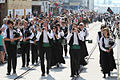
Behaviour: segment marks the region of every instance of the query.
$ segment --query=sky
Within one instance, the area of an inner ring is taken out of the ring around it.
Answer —
[[[108,2],[112,1],[111,2],[110,6],[112,4],[115,5],[120,5],[120,0],[105,0],[106,2],[110,1]],[[99,4],[103,4],[104,2],[104,0],[94,0],[94,3],[98,5]]]
[[[120,3],[120,0],[104,0],[107,1],[112,1],[112,3]],[[105,1],[103,0],[94,0],[96,4],[97,3],[100,2],[98,3],[103,3]]]

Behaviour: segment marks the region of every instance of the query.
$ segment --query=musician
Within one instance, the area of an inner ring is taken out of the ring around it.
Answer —
[[[39,30],[38,31],[39,27],[39,24],[36,24],[32,26],[32,32],[34,36],[33,37],[30,41],[31,45],[31,49],[32,57],[32,65],[34,65],[35,61],[37,65],[38,61],[38,50],[39,48],[37,42],[36,44],[37,34]]]
[[[110,37],[109,29],[107,28],[106,27],[103,31],[103,37],[101,38],[99,44],[100,42],[100,49],[102,50],[101,57],[101,65],[102,71],[104,75],[103,79],[104,78],[106,78],[106,74],[108,74],[108,76],[110,76],[110,72],[114,70],[112,69],[116,69],[116,65],[115,60],[113,54],[114,54],[113,49],[116,45],[115,41]]]
[[[84,41],[82,41],[82,48],[83,58],[84,62],[83,60],[83,66],[87,65],[87,62],[85,61],[85,57],[89,55],[88,54],[86,43],[85,40],[86,42],[86,37],[88,36],[88,32],[86,28],[85,28],[83,23],[80,23],[79,26],[79,31],[85,34],[84,37]]]
[[[62,45],[63,43],[63,48],[65,52],[65,56],[67,56],[67,42],[65,38],[63,38],[67,36],[68,32],[68,26],[67,28],[66,23],[63,19],[62,22],[61,30],[63,30],[64,34],[64,36],[62,39],[63,41]]]
[[[100,44],[100,40],[102,36],[103,38],[103,31],[105,27],[104,25],[101,25],[101,29],[100,27],[101,31],[98,32],[97,40],[99,48],[100,54],[100,67],[101,65],[101,53]]]
[[[42,30],[41,31],[41,35],[39,41],[40,49],[39,47],[40,56],[41,66],[42,76],[45,76],[45,71],[44,58],[45,53],[46,53],[47,67],[47,74],[49,74],[50,65],[51,61],[51,49],[52,41],[51,30],[48,30],[48,22],[46,21],[44,21]]]
[[[66,38],[66,39],[71,41],[69,41],[70,49],[70,57],[71,71],[71,77],[74,77],[79,75],[78,70],[79,72],[79,67],[82,63],[83,59],[82,61],[83,57],[82,59],[83,55],[82,54],[82,50],[81,46],[82,48],[81,44],[82,46],[81,42],[84,41],[84,36],[82,32],[79,32],[77,25],[77,23],[75,26],[75,23],[72,27],[72,29],[71,34],[70,32]]]
[[[11,71],[11,67],[13,67],[13,73],[15,74],[16,73],[17,59],[17,51],[16,53],[17,49],[17,40],[21,39],[21,35],[20,32],[16,32],[18,31],[14,32],[13,25],[14,24],[13,21],[9,20],[8,19],[7,25],[8,23],[8,28],[6,29],[4,38],[6,46],[8,57],[8,62],[7,71],[7,75],[10,75]]]
[[[33,34],[31,32],[29,26],[28,28],[28,23],[25,19],[23,22],[24,28],[21,29],[22,35],[22,39],[20,41],[21,50],[22,56],[22,67],[25,67],[26,64],[27,68],[29,66],[30,56],[30,39],[34,38],[33,37]],[[26,63],[26,59],[24,58],[27,58],[27,65]]]
[[[58,68],[61,63],[65,64],[65,61],[63,57],[63,50],[61,42],[61,37],[65,36],[64,35],[64,32],[61,30],[60,32],[60,25],[59,24],[55,25],[54,25],[52,29],[52,34],[53,40],[52,51],[51,62],[51,66],[55,66],[55,64]]]

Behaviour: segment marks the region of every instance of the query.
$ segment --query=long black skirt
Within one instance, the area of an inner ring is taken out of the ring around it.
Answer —
[[[81,49],[82,47],[81,51],[82,49],[82,53],[84,57],[88,56],[88,52],[87,47],[85,42],[82,42]]]
[[[104,74],[106,73],[110,73],[108,72],[113,71],[113,69],[116,69],[116,65],[115,60],[113,54],[113,50],[111,50],[110,53],[109,53],[102,51],[101,56],[101,66]]]
[[[52,51],[51,62],[51,66],[54,66],[59,63],[61,64],[61,63],[65,64],[65,61],[62,54],[63,54],[63,50],[62,45],[61,45],[57,43],[52,46]]]

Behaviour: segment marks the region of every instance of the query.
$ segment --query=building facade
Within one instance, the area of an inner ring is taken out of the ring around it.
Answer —
[[[1,27],[3,19],[7,14],[7,0],[0,0],[0,27]]]
[[[8,10],[7,12],[9,17],[10,16],[15,17],[16,15],[21,16],[28,15],[26,14],[31,13],[32,9],[32,0],[8,0],[7,4]]]
[[[50,3],[49,0],[32,0],[32,13],[35,15],[37,15],[41,13],[41,12],[48,13],[49,13],[49,11],[50,5],[49,7]]]

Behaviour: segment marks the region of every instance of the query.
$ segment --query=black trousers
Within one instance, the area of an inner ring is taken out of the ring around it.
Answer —
[[[74,49],[70,49],[70,58],[71,70],[71,75],[75,75],[78,74],[80,64],[79,60],[80,61],[79,57],[80,59],[80,50]]]
[[[64,45],[64,48],[65,56],[67,56],[67,45],[68,44]]]
[[[31,47],[32,59],[32,63],[33,65],[36,61],[36,64],[38,62],[38,58],[37,45],[36,44],[32,44],[31,42]]]
[[[45,69],[44,58],[46,52],[47,67],[47,71],[49,71],[51,62],[51,47],[42,47],[41,49],[41,46],[39,50],[41,51],[39,51],[40,53],[41,66],[42,73],[45,74]]]
[[[22,66],[25,66],[26,60],[27,57],[27,67],[29,65],[30,57],[30,43],[27,44],[21,44],[21,48],[22,56]]]
[[[17,61],[17,46],[15,45],[6,45],[7,52],[8,56],[8,61],[7,70],[9,74],[11,71],[11,67],[13,67],[13,71],[16,71]]]

